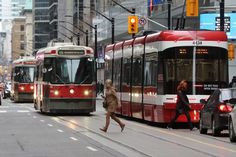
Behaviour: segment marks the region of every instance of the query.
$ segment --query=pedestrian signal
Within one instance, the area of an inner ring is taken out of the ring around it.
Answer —
[[[186,0],[186,16],[198,16],[199,12],[199,8],[198,1],[200,0]]]
[[[228,58],[231,60],[235,58],[235,52],[234,54],[235,49],[235,45],[233,44],[228,44]]]
[[[129,34],[133,34],[138,33],[138,16],[132,15],[130,16],[128,16],[128,32]]]

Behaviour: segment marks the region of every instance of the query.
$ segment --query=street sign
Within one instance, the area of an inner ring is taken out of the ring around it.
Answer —
[[[140,19],[139,17],[139,24],[143,26],[147,23],[147,19],[145,17],[141,17]]]

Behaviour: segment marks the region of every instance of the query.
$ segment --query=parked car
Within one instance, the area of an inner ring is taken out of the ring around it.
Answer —
[[[3,89],[2,94],[2,98],[5,99],[9,97],[10,97],[11,87],[11,82],[6,82]]]
[[[211,128],[213,136],[219,136],[222,130],[227,130],[228,128],[228,120],[229,114],[232,110],[234,105],[230,103],[232,98],[236,98],[236,88],[228,88],[226,89],[219,89],[215,90],[211,96],[207,100],[201,99],[200,101],[203,105],[203,107],[201,111],[200,110],[200,115],[199,130],[201,134],[206,134],[209,128],[210,130]]]
[[[230,102],[232,104],[234,104],[233,109],[230,114],[229,117],[229,129],[228,127],[229,131],[229,137],[231,142],[236,142],[236,99],[231,99]]]

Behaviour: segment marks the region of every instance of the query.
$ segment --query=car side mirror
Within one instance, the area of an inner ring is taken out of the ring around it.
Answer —
[[[232,104],[236,104],[236,98],[233,98],[229,100],[229,103]]]
[[[200,103],[205,105],[207,102],[205,99],[200,99]]]

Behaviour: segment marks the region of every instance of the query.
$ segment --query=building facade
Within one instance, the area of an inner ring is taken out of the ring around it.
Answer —
[[[32,9],[24,9],[22,12],[22,16],[25,17],[25,40],[24,38],[25,46],[25,50],[26,54],[27,54],[31,55],[33,52],[33,22]]]
[[[33,6],[32,10],[33,14],[33,47],[34,51],[36,51],[41,48],[44,47],[46,47],[48,42],[50,41],[50,33],[51,31],[49,23],[49,0],[33,0]]]
[[[12,60],[18,59],[20,56],[25,55],[26,55],[25,52],[26,54],[25,45],[25,25],[26,19],[23,17],[19,18],[15,18],[12,22],[12,32],[11,30],[12,34]]]

